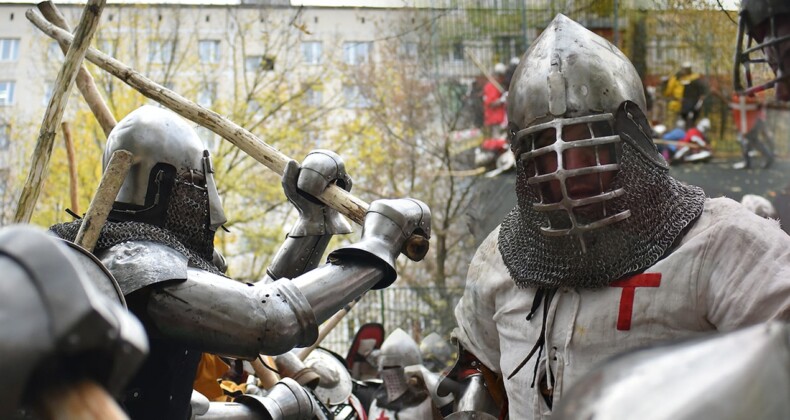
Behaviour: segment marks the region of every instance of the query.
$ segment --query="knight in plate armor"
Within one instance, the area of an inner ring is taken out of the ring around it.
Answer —
[[[510,419],[547,419],[566,391],[595,365],[615,354],[664,341],[692,337],[715,331],[728,331],[770,320],[790,318],[790,238],[772,221],[760,218],[728,198],[707,198],[701,189],[674,180],[651,139],[652,131],[644,115],[645,99],[642,83],[632,64],[614,45],[563,15],[558,15],[528,50],[516,70],[509,90],[508,118],[512,149],[517,161],[516,189],[517,205],[480,246],[470,266],[465,292],[455,311],[459,327],[455,333],[462,348],[456,370],[463,395],[458,400],[464,411],[474,411],[476,404],[497,417],[505,406]]]
[[[422,360],[419,347],[409,334],[398,328],[393,331],[382,344],[378,359],[378,368],[383,384],[376,393],[368,412],[368,417],[372,419],[410,420],[441,419],[442,417],[434,404],[428,389],[424,381],[420,380],[414,375],[406,374],[409,368],[422,366]]]
[[[224,277],[224,259],[214,250],[213,241],[217,229],[226,221],[217,189],[211,158],[193,129],[172,111],[147,105],[125,116],[110,133],[105,151],[104,165],[115,150],[126,149],[135,155],[135,162],[124,181],[96,247],[96,255],[117,279],[132,312],[142,320],[151,343],[151,354],[126,390],[122,403],[132,418],[188,419],[196,367],[203,351],[251,360],[260,354],[279,355],[297,346],[310,346],[317,338],[319,324],[369,289],[388,287],[396,278],[395,261],[410,234],[430,237],[430,210],[421,202],[411,199],[374,201],[367,211],[361,241],[329,253],[329,262],[317,267],[332,234],[348,232],[348,224],[315,198],[331,183],[350,190],[351,183],[338,156],[323,150],[311,153],[301,165],[291,160],[284,169],[283,184],[288,199],[298,208],[301,217],[267,271],[267,280],[250,285]],[[247,406],[277,418],[275,410],[295,410],[281,413],[286,418],[311,418],[316,405],[296,382],[290,380],[277,387],[288,401],[257,401],[254,395],[247,398]],[[51,231],[64,238],[73,240],[80,221],[52,226]]]

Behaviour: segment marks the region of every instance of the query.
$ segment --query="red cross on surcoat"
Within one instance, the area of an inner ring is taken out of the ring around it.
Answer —
[[[623,287],[621,295],[617,325],[617,330],[625,331],[630,330],[633,310],[633,304],[636,287],[659,287],[661,278],[661,273],[643,273],[611,283],[611,287]]]
[[[376,419],[374,420],[390,420],[390,417],[386,416],[385,413],[386,415],[385,411],[382,410],[379,417]]]

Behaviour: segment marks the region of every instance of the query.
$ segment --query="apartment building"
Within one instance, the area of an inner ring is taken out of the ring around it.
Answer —
[[[120,60],[154,81],[204,106],[231,115],[240,107],[251,113],[263,112],[272,95],[295,95],[308,107],[332,106],[336,118],[353,117],[355,110],[366,106],[366,99],[351,76],[355,66],[382,60],[385,54],[416,62],[421,52],[420,42],[429,39],[418,26],[425,23],[414,9],[405,7],[403,3],[386,0],[364,1],[355,6],[337,6],[325,1],[292,3],[281,0],[252,1],[218,0],[214,1],[108,2],[93,42],[94,47]],[[56,43],[38,31],[25,17],[26,10],[36,8],[33,2],[0,2],[0,203],[11,200],[10,179],[19,179],[28,157],[62,62],[63,54]],[[117,115],[123,107],[117,98],[120,83],[101,71],[92,68],[98,88]],[[77,25],[83,4],[67,1],[55,3],[73,27]],[[65,119],[84,106],[76,94],[70,100]],[[216,145],[217,138],[207,130],[198,130],[210,148]]]

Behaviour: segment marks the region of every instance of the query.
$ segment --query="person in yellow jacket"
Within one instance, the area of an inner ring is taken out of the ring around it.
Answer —
[[[664,96],[670,99],[668,106],[668,112],[670,120],[676,120],[678,116],[684,119],[686,126],[693,126],[698,116],[701,105],[701,100],[707,92],[706,86],[699,73],[693,72],[691,63],[685,61],[679,71],[668,80],[664,91]]]

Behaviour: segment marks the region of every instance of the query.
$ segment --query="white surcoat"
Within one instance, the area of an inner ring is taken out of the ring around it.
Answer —
[[[595,365],[616,354],[664,341],[685,338],[713,331],[725,331],[774,319],[790,320],[790,236],[780,230],[776,221],[759,218],[729,198],[706,199],[703,212],[673,252],[641,274],[614,283],[609,287],[594,290],[559,288],[548,308],[545,345],[538,366],[538,379],[548,368],[552,374],[553,401],[555,406],[564,392]],[[526,320],[536,289],[517,287],[508,274],[497,245],[499,231],[497,227],[478,249],[469,269],[465,292],[455,311],[459,327],[456,334],[463,345],[491,369],[507,377],[527,355],[539,338],[544,308],[540,307],[530,321]],[[534,357],[511,380],[505,379],[510,420],[548,419],[551,412],[538,390],[538,385],[531,387],[536,362]]]

